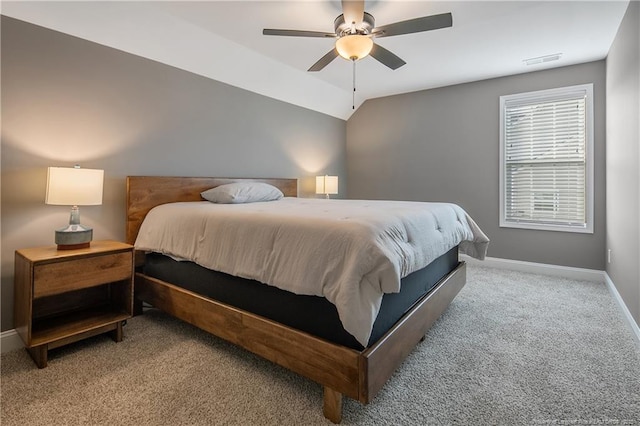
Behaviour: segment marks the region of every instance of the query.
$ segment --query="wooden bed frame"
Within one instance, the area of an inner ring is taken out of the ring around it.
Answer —
[[[367,404],[371,401],[400,364],[423,338],[430,327],[445,310],[466,282],[466,265],[461,261],[454,270],[440,280],[434,289],[419,301],[376,343],[360,352],[319,338],[273,321],[202,296],[138,272],[135,277],[135,297],[140,303],[144,301],[161,310],[321,384],[324,388],[323,415],[334,423],[340,423],[342,416],[342,399],[343,395]],[[297,179],[254,179],[130,176],[127,180],[127,213],[126,234],[128,243],[133,244],[143,220],[150,209],[164,203],[183,201],[203,201],[199,192],[223,184],[242,181],[256,181],[269,183],[281,189],[286,196],[297,196]],[[144,262],[144,253],[136,253],[138,267]]]

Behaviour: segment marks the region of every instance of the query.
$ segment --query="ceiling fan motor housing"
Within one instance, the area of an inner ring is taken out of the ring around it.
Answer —
[[[355,34],[362,35],[369,35],[375,27],[375,18],[370,14],[364,11],[363,19],[361,23],[355,23],[355,27],[353,27],[353,24],[345,22],[344,14],[339,15],[334,21],[334,26],[335,32],[338,37]],[[355,29],[355,33],[351,31]]]

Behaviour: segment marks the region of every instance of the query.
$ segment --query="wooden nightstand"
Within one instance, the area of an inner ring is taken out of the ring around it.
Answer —
[[[133,246],[115,241],[93,241],[90,248],[71,250],[57,250],[56,246],[22,249],[15,252],[15,296],[14,313],[15,327],[31,356],[39,368],[47,367],[47,351],[85,338],[108,332],[116,342],[122,341],[122,322],[132,316],[133,306]]]

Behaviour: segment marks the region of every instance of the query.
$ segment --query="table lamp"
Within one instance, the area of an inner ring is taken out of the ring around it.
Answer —
[[[102,205],[104,171],[96,169],[82,169],[77,165],[72,168],[48,167],[45,203],[49,205],[65,205],[72,206],[70,216],[69,225],[55,231],[55,242],[59,250],[65,250],[89,247],[93,232],[92,228],[80,224],[79,205]]]
[[[326,198],[329,199],[329,194],[338,194],[338,176],[331,176],[326,175],[322,176],[316,176],[316,194],[325,194]]]

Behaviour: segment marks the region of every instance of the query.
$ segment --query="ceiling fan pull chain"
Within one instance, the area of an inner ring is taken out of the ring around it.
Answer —
[[[354,59],[352,59],[353,65],[353,84],[352,103],[352,109],[355,110],[355,102],[356,82],[356,60]]]

